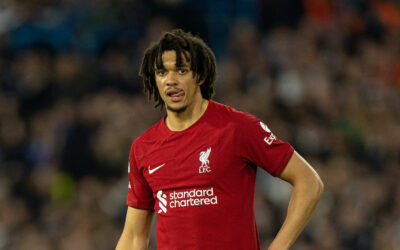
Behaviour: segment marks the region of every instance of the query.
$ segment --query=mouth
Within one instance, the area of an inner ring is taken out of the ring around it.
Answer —
[[[171,89],[166,91],[166,95],[169,97],[172,102],[178,102],[182,100],[185,95],[185,92],[183,90],[177,89]]]

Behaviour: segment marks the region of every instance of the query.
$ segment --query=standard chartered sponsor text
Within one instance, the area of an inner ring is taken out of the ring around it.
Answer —
[[[190,206],[209,205],[214,205],[218,204],[218,199],[216,195],[214,193],[213,187],[212,187],[208,189],[198,189],[194,188],[191,190],[178,192],[174,191],[169,194],[169,200],[170,198],[169,207],[171,208],[186,207]]]

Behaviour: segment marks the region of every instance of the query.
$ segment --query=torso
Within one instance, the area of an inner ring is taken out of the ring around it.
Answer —
[[[254,192],[256,172],[256,166],[247,159],[253,157],[254,148],[258,151],[254,160],[257,161],[260,154],[263,161],[259,166],[271,164],[274,169],[287,162],[291,149],[290,145],[276,141],[280,146],[273,147],[273,158],[267,151],[269,146],[265,140],[270,134],[266,134],[265,128],[259,127],[259,121],[250,121],[242,118],[243,114],[223,105],[210,101],[207,110],[199,120],[187,129],[179,132],[174,132],[168,129],[162,120],[134,142],[133,147],[134,156],[138,170],[151,190],[154,201],[154,209],[157,214],[157,249],[162,250],[183,249],[254,250],[259,249],[259,245],[254,214]],[[246,127],[249,122],[253,126],[249,130],[256,130],[245,143],[238,136],[244,137]],[[278,154],[274,149],[278,149],[283,152]],[[257,141],[253,146],[253,138]]]

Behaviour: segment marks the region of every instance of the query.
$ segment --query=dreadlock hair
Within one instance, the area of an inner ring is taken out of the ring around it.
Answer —
[[[144,88],[144,92],[148,94],[149,101],[153,98],[156,103],[155,107],[161,106],[161,109],[164,105],[164,102],[161,97],[155,81],[155,69],[163,69],[164,67],[162,60],[162,56],[164,52],[174,50],[176,53],[176,65],[179,66],[183,64],[182,54],[184,56],[186,61],[190,63],[190,67],[194,77],[198,83],[204,80],[203,84],[200,85],[201,93],[203,98],[209,100],[214,95],[214,86],[216,75],[216,64],[215,55],[202,39],[180,29],[174,29],[162,35],[158,42],[153,43],[146,49],[138,75],[142,77]]]

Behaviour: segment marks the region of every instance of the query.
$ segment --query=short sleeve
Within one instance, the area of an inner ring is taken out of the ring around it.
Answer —
[[[154,209],[155,200],[154,200],[152,191],[141,173],[138,169],[136,162],[134,151],[132,146],[129,158],[128,174],[129,178],[129,188],[127,198],[127,205],[134,208],[150,210]]]
[[[237,152],[241,157],[254,164],[262,168],[272,175],[276,177],[280,175],[286,166],[294,151],[293,147],[289,144],[278,139],[270,130],[267,125],[251,114],[245,113],[243,117],[240,121],[239,127],[237,133],[240,141],[237,144]]]

